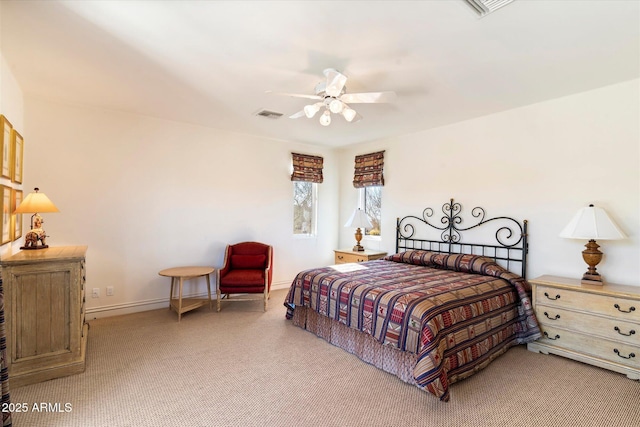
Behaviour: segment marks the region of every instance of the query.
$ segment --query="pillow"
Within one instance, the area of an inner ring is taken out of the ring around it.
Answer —
[[[493,269],[502,270],[502,268],[496,264],[494,260],[479,255],[467,254],[457,254],[441,253],[422,250],[407,250],[409,251],[398,253],[384,258],[387,260],[423,266],[440,268],[467,273],[475,273],[488,274],[484,270]]]
[[[442,267],[455,271],[470,273],[487,274],[485,270],[489,268],[500,268],[494,260],[480,255],[466,254],[449,254],[444,257],[441,263]]]
[[[388,256],[384,258],[386,260],[417,265],[425,266],[434,267],[435,265],[433,258],[437,254],[433,252],[422,250],[409,250],[407,251]]]
[[[262,269],[266,268],[266,256],[263,254],[256,255],[231,255],[231,265],[233,269]]]
[[[465,254],[456,254],[440,253],[422,250],[407,250],[406,252],[402,252],[387,256],[382,259],[391,261],[444,269],[467,273],[473,273],[502,278],[513,284],[524,299],[531,288],[529,284],[525,279],[501,266],[493,259],[481,255]]]

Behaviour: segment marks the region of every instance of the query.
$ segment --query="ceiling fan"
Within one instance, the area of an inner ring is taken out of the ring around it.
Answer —
[[[346,93],[346,86],[347,76],[331,68],[323,70],[326,80],[317,84],[315,88],[315,94],[311,95],[287,93],[275,93],[282,95],[316,100],[317,102],[307,105],[300,111],[290,116],[292,119],[303,117],[311,118],[323,108],[325,109],[320,116],[320,124],[327,127],[331,122],[331,113],[340,114],[349,122],[354,122],[363,118],[348,104],[363,103],[387,103],[395,100],[396,96],[394,91],[358,93]]]

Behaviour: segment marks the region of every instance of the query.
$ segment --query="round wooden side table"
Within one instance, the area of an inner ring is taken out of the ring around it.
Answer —
[[[208,303],[211,310],[212,309],[210,274],[216,270],[212,267],[194,266],[186,266],[182,267],[176,267],[160,270],[159,275],[171,278],[170,301],[169,308],[175,310],[178,315],[178,321],[180,322],[182,313],[198,308]],[[200,298],[183,298],[183,284],[185,280],[201,277],[206,277],[208,292],[208,299]],[[176,282],[178,285],[178,295],[174,297],[176,289]]]

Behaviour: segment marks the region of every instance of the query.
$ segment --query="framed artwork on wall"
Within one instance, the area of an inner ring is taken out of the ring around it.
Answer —
[[[18,183],[22,183],[23,164],[24,142],[23,138],[14,128],[12,131],[12,143],[11,141],[13,157],[12,163],[13,162],[11,169],[12,169],[12,181]]]
[[[11,208],[12,194],[12,189],[9,187],[4,185],[0,185],[2,196],[0,202],[0,210],[2,214],[2,226],[0,240],[0,244],[4,244],[10,242],[12,238]]]
[[[13,225],[13,233],[12,240],[18,240],[22,235],[22,214],[12,215]],[[13,202],[11,207],[10,212],[14,212],[17,207],[22,202],[23,198],[23,191],[21,190],[13,189],[13,195],[12,200]]]
[[[0,125],[1,129],[0,138],[0,149],[2,156],[0,168],[0,176],[12,179],[12,172],[11,167],[13,163],[12,152],[12,142],[11,140],[13,127],[4,115],[0,115]]]

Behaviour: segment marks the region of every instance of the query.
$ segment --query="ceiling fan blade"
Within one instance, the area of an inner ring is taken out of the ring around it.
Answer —
[[[278,95],[288,96],[293,97],[304,98],[309,99],[320,100],[324,99],[324,98],[317,95],[297,94],[293,93],[284,93],[280,92],[266,91],[266,93]]]
[[[348,93],[340,96],[340,100],[346,103],[386,103],[395,101],[397,97],[396,93],[392,91],[385,92],[380,92],[358,93]]]
[[[294,119],[302,117],[305,117],[305,113],[304,110],[302,110],[289,116],[289,118]]]
[[[331,68],[327,68],[323,72],[327,79],[325,89],[325,93],[330,96],[338,97],[342,92],[347,80],[347,77],[336,70]]]

